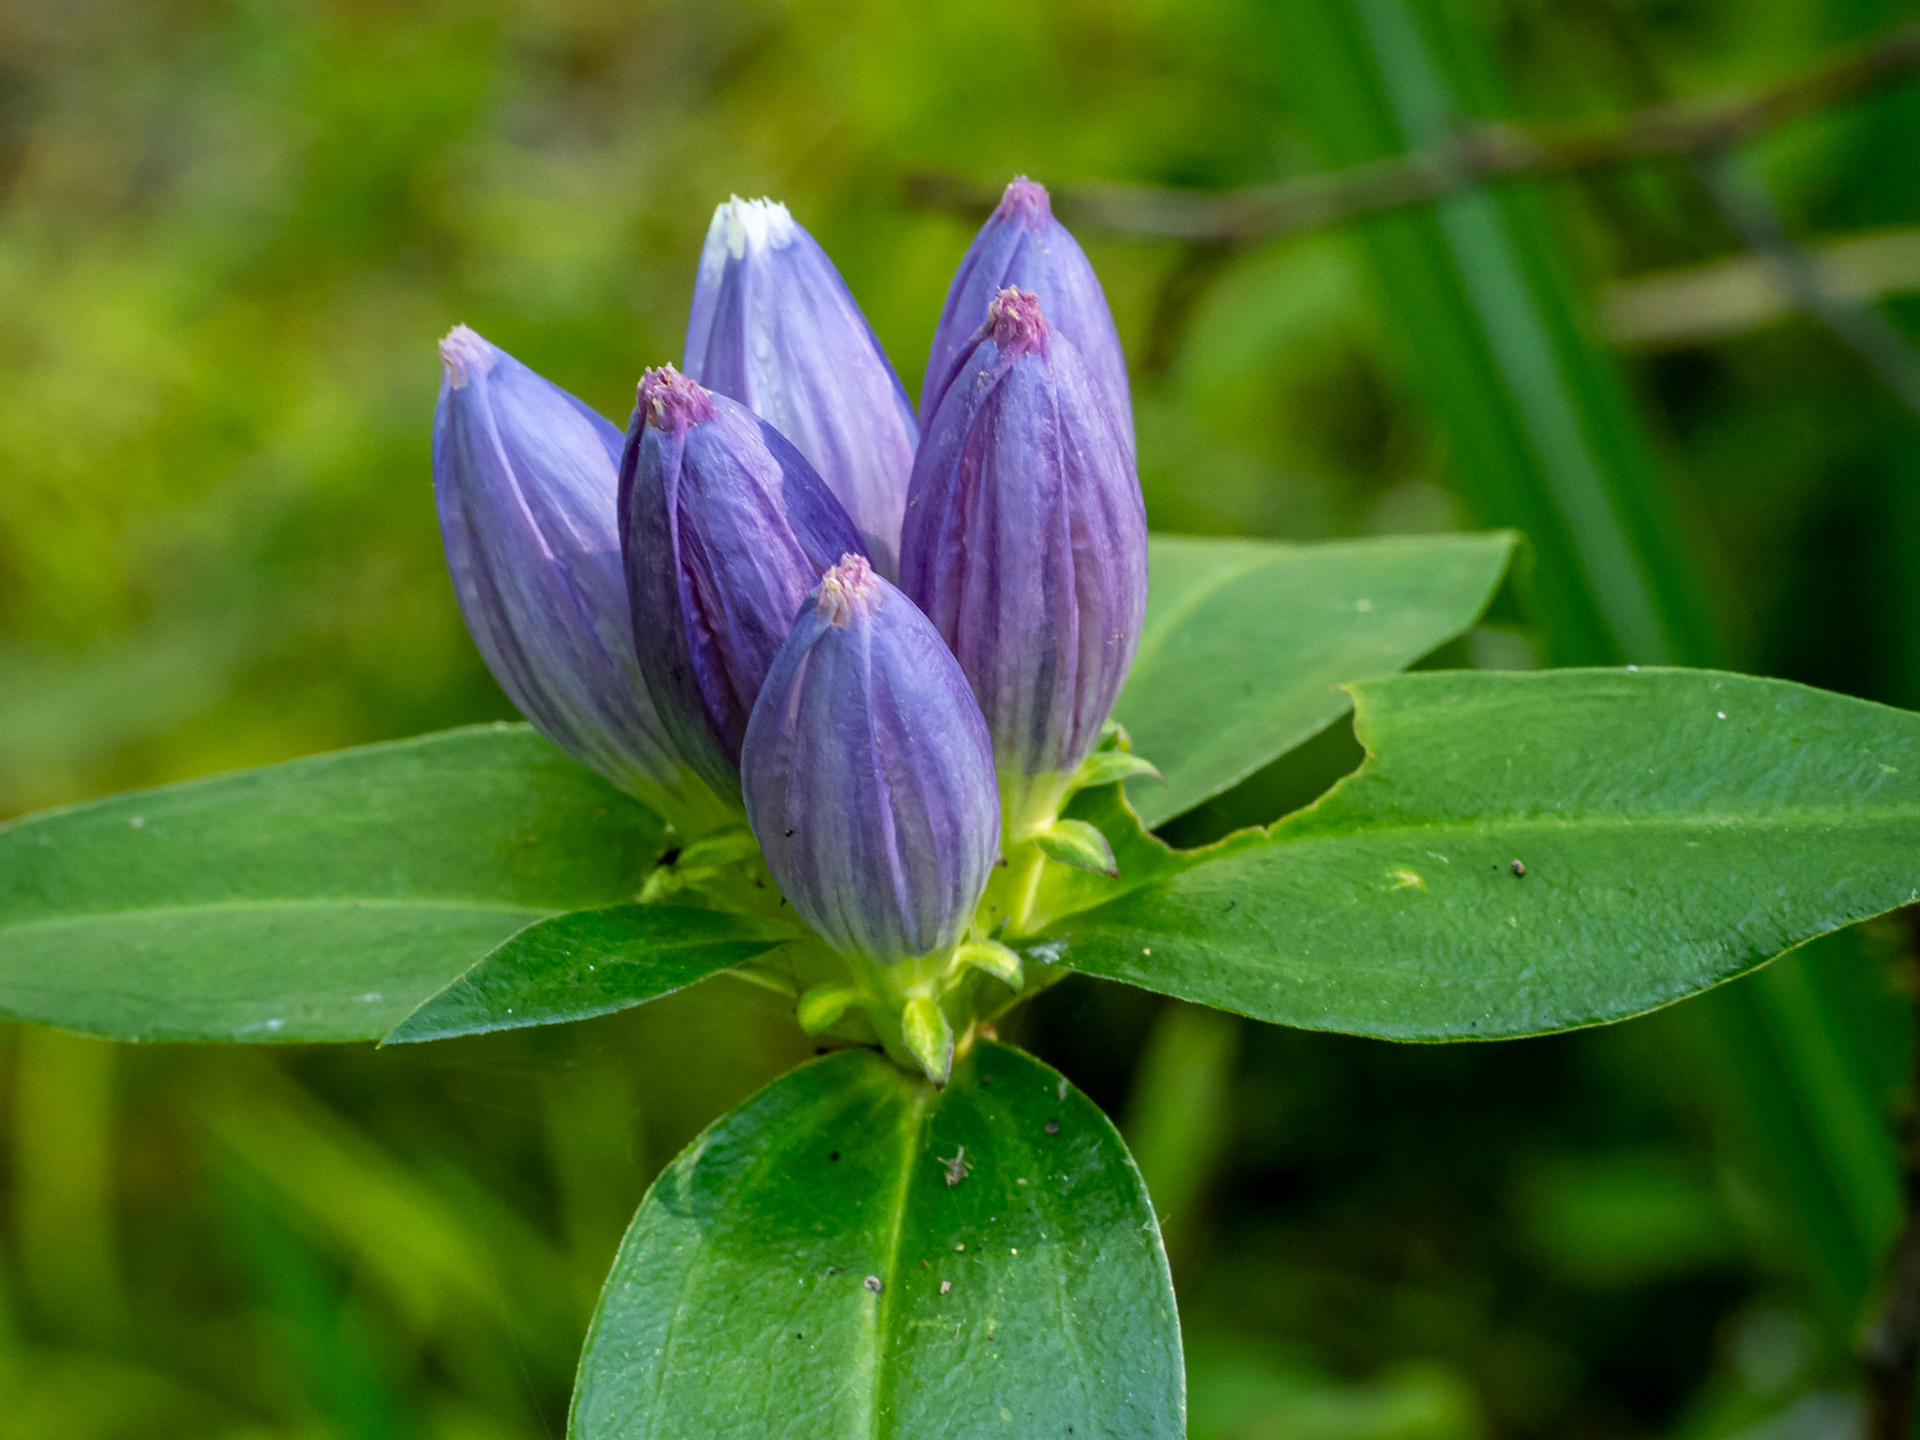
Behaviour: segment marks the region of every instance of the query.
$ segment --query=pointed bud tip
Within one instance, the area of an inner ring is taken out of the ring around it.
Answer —
[[[856,618],[866,618],[878,612],[884,600],[884,593],[866,557],[855,553],[847,553],[824,574],[816,591],[816,613],[830,624],[844,628]]]
[[[798,229],[785,204],[766,198],[747,200],[735,195],[717,208],[709,243],[716,237],[724,238],[727,254],[736,259],[744,258],[748,252],[783,248],[792,242]]]
[[[498,352],[492,345],[466,325],[456,325],[438,344],[445,379],[454,390],[463,389],[473,378],[484,376],[493,368]]]
[[[711,393],[670,364],[646,370],[638,388],[638,404],[646,423],[658,429],[678,432],[713,419],[715,414]]]
[[[1042,230],[1053,222],[1049,195],[1045,187],[1023,175],[1018,175],[1009,183],[992,219],[1006,223],[1016,223],[1030,230]]]
[[[995,343],[1004,356],[1010,357],[1044,350],[1052,329],[1042,314],[1037,294],[1010,286],[999,291],[989,305],[987,325]]]

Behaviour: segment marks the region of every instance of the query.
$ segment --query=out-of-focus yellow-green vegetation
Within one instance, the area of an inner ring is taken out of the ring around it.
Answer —
[[[443,569],[427,466],[438,335],[463,321],[622,423],[641,368],[679,357],[695,257],[713,205],[733,193],[780,197],[832,253],[910,386],[970,222],[914,201],[929,173],[991,190],[1010,176],[1222,189],[1318,172],[1368,151],[1308,12],[1380,38],[1414,13],[1470,113],[1555,125],[1781,80],[1915,12],[1896,0],[999,0],[911,6],[856,0],[70,0],[0,7],[0,817],[114,790],[511,714],[464,634]],[[1501,1046],[1408,1048],[1266,1029],[1078,981],[1047,996],[1019,1032],[1123,1120],[1164,1215],[1187,1329],[1195,1439],[1835,1434],[1858,1416],[1851,1346],[1892,1221],[1892,1127],[1906,1061],[1903,932],[1888,926],[1828,941],[1737,1013],[1713,999],[1609,1031]],[[787,1014],[725,979],[637,1012],[567,1028],[406,1051],[142,1049],[0,1027],[0,1437],[544,1437],[562,1433],[572,1366],[597,1285],[646,1182],[705,1122],[806,1053]],[[1471,417],[1533,402],[1479,381],[1447,317],[1550,336],[1583,357],[1600,463],[1639,477],[1669,514],[1662,586],[1733,664],[1906,705],[1920,704],[1920,420],[1844,337],[1795,313],[1762,266],[1731,299],[1697,268],[1748,249],[1703,160],[1612,167],[1514,195],[1556,279],[1499,291],[1500,255],[1469,252],[1427,212],[1271,240],[1198,245],[1082,228],[1133,363],[1142,479],[1156,528],[1301,538],[1509,523]],[[1834,106],[1741,147],[1734,172],[1807,244],[1874,238],[1867,315],[1910,329],[1920,195],[1920,81]],[[1423,243],[1453,256],[1457,295],[1409,268]],[[1418,109],[1406,55],[1383,68],[1383,103]],[[1488,631],[1473,658],[1524,663],[1530,647]]]

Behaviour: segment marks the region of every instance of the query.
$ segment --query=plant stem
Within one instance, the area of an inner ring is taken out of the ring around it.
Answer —
[[[1912,1088],[1903,1118],[1904,1218],[1887,1263],[1885,1292],[1878,1312],[1861,1345],[1861,1358],[1866,1373],[1869,1410],[1867,1432],[1871,1440],[1910,1440],[1913,1430],[1916,1384],[1920,1377],[1920,986],[1914,986],[1915,1032]],[[1903,912],[1913,941],[1909,947],[1916,963],[1920,963],[1920,910],[1912,907]]]

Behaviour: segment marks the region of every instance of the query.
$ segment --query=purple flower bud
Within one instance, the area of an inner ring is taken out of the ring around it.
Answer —
[[[1035,294],[1009,288],[992,299],[986,335],[961,365],[926,430],[915,466],[903,536],[900,584],[947,640],[980,701],[1010,804],[1026,779],[1072,771],[1091,750],[1124,679],[1141,634],[1147,583],[1146,525],[1139,482],[1110,410],[1070,339],[1051,327]]]
[[[621,434],[614,425],[462,325],[439,343],[444,375],[433,428],[435,498],[456,595],[474,640],[503,691],[547,738],[619,786],[673,817],[715,808],[713,798],[684,770],[648,697],[635,652],[619,544],[616,501]]]
[[[710,392],[669,366],[645,372],[620,469],[621,536],[639,664],[669,736],[692,768],[722,796],[738,797],[740,747],[755,700],[800,606],[826,569],[842,554],[861,551],[853,523],[806,459],[778,432],[733,399]]]
[[[1089,260],[1071,234],[1053,217],[1047,191],[1022,175],[1009,184],[998,207],[975,238],[954,277],[936,329],[919,403],[923,432],[931,426],[946,387],[979,340],[992,298],[1009,286],[1035,293],[1054,330],[1071,341],[1111,409],[1129,458],[1134,454],[1133,424],[1125,360],[1106,298]]]
[[[703,386],[738,400],[784,435],[809,460],[850,515],[872,560],[886,575],[894,573],[902,513],[918,428],[903,386],[832,261],[780,203],[733,198],[715,211],[700,262],[686,341],[685,373]]]
[[[968,925],[992,872],[999,846],[999,803],[989,739],[977,702],[942,638],[913,604],[857,555],[849,555],[825,575],[774,662],[747,731],[741,767],[746,810],[770,869],[788,903],[834,947],[884,964],[931,953],[954,943]]]

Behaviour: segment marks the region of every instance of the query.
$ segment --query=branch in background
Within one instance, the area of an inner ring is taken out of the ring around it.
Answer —
[[[1732,157],[1718,154],[1701,165],[1702,179],[1726,221],[1744,238],[1756,256],[1775,268],[1798,306],[1862,358],[1888,388],[1916,417],[1920,417],[1920,358],[1897,328],[1880,312],[1832,283],[1827,269],[1791,237],[1772,198],[1759,184],[1748,184],[1737,174]]]
[[[1793,289],[1774,262],[1751,251],[1704,263],[1628,277],[1607,284],[1601,296],[1601,317],[1607,338],[1622,344],[1652,347],[1698,343],[1748,332],[1788,316],[1800,308]],[[1920,291],[1920,229],[1899,229],[1860,234],[1802,247],[1820,273],[1823,290],[1861,305],[1897,293]]]
[[[1818,67],[1758,93],[1712,101],[1657,104],[1600,125],[1554,132],[1496,123],[1469,127],[1444,149],[1393,157],[1336,172],[1220,193],[1104,183],[1064,185],[1054,193],[1055,209],[1067,223],[1129,234],[1212,242],[1247,242],[1318,228],[1445,196],[1488,180],[1534,178],[1584,172],[1657,157],[1690,156],[1723,151],[1783,123],[1880,88],[1920,70],[1920,23],[1901,26],[1871,46],[1830,59]],[[903,181],[909,202],[978,220],[989,213],[999,196],[964,180],[942,174],[914,173]]]

